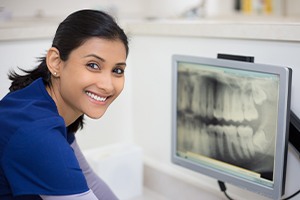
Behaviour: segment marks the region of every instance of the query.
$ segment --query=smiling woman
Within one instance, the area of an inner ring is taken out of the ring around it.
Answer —
[[[9,78],[12,82],[9,93],[0,102],[0,125],[2,130],[0,134],[0,199],[13,200],[31,199],[64,200],[70,199],[75,200],[85,200],[102,199],[113,200],[117,198],[110,189],[92,170],[82,154],[76,142],[75,133],[78,129],[83,128],[83,115],[96,119],[101,118],[109,106],[123,90],[125,78],[124,74],[128,52],[128,42],[126,34],[117,24],[112,17],[100,11],[90,10],[80,10],[69,15],[58,27],[52,45],[45,57],[40,58],[40,64],[33,70],[21,70],[25,73],[21,75],[10,71]]]
[[[81,46],[72,51],[69,56],[67,61],[62,61],[59,56],[59,52],[56,48],[52,48],[48,51],[47,60],[47,64],[50,71],[57,74],[56,78],[53,79],[52,86],[47,88],[50,94],[56,103],[60,114],[64,118],[67,125],[71,124],[75,120],[80,116],[84,114],[92,118],[99,118],[103,115],[107,108],[116,98],[122,91],[124,84],[124,73],[126,57],[126,50],[123,43],[119,40],[109,40],[96,37],[93,37],[84,42]]]

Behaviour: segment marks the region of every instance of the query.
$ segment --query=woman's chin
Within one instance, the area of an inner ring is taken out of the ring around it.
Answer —
[[[84,114],[87,116],[92,119],[99,119],[103,116],[105,112],[101,112],[103,113],[98,113],[88,114]]]

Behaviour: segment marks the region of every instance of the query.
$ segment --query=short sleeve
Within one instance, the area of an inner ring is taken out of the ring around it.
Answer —
[[[3,167],[6,177],[9,182],[14,195],[24,195],[28,194],[33,195],[65,195],[81,193],[89,190],[84,176],[81,170],[75,155],[67,140],[64,126],[55,119],[37,122],[30,127],[20,130],[12,136],[4,152],[3,159]]]

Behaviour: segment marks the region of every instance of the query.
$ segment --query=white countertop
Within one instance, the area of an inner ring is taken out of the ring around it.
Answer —
[[[268,18],[251,18],[250,20],[244,17],[237,16],[233,18],[203,19],[193,19],[187,20],[169,19],[147,20],[122,20],[121,25],[129,35],[149,35],[172,36],[199,37],[243,39],[275,40],[288,41],[300,41],[300,19]],[[30,19],[16,19],[4,22],[0,22],[0,41],[45,38],[53,38],[57,27],[60,21],[59,18],[34,18]]]
[[[244,39],[274,40],[291,41],[300,41],[300,19],[284,18],[271,18],[253,17],[249,18],[240,16],[235,16],[237,17],[208,19],[186,20],[153,20],[132,22],[128,23],[126,28],[128,32],[134,35],[150,35],[173,36],[198,37]]]
[[[53,38],[58,25],[61,19],[57,18],[23,18],[21,19],[14,19],[7,21],[0,21],[0,41],[19,40],[34,39],[49,38]]]

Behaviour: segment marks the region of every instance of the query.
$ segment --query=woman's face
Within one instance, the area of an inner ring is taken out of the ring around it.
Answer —
[[[126,65],[126,52],[124,44],[119,40],[110,40],[98,38],[95,37],[88,40],[79,47],[71,52],[67,61],[63,61],[60,68],[57,84],[60,98],[56,96],[56,102],[60,114],[68,121],[68,118],[77,118],[81,115],[84,114],[94,119],[99,118],[103,115],[108,107],[117,97],[123,89],[125,77],[124,76],[124,72]]]

